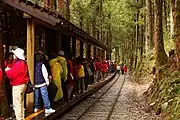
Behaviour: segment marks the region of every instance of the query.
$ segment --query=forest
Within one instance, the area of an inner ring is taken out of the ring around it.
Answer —
[[[75,24],[99,40],[103,42],[110,42],[113,50],[113,58],[119,63],[124,63],[128,64],[130,70],[132,75],[132,79],[140,84],[142,84],[148,81],[152,81],[152,83],[148,90],[144,94],[150,109],[154,111],[157,115],[161,115],[165,119],[176,119],[180,118],[180,0],[71,0],[70,3],[70,20]]]

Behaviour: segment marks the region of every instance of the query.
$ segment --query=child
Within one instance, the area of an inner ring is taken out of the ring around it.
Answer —
[[[35,67],[35,107],[34,112],[37,112],[39,109],[39,103],[40,93],[41,93],[45,109],[45,113],[48,114],[53,113],[56,111],[54,110],[50,107],[50,103],[48,95],[47,87],[49,84],[48,73],[46,68],[44,64],[43,63],[43,57],[39,52],[37,55],[36,53],[35,60],[36,60]]]

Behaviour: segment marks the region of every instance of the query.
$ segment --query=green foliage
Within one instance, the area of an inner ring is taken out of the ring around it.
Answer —
[[[124,42],[124,41],[130,34],[128,33],[132,33],[133,29],[133,27],[135,24],[133,20],[134,18],[134,13],[136,12],[136,8],[132,7],[127,1],[129,0],[72,0],[70,8],[71,8],[71,21],[77,25],[79,25],[80,17],[81,16],[83,16],[83,18],[88,20],[92,25],[96,25],[96,29],[101,29],[99,28],[103,27],[103,31],[108,31],[109,25],[111,25],[113,46],[115,45],[122,46]],[[97,15],[96,20],[99,21],[102,19],[103,19],[103,24],[96,22],[95,24],[93,20],[93,15]],[[103,17],[97,17],[100,16],[100,5],[102,1],[103,3]]]
[[[171,73],[168,66],[164,66],[158,70],[160,73],[160,77],[157,76],[157,78],[153,87],[150,94],[149,99],[149,103],[151,103],[155,102],[157,104],[155,105],[156,107],[158,106],[160,107],[162,111],[160,112],[164,112],[168,114],[166,115],[170,115],[169,117],[174,120],[178,118],[180,118],[180,75],[179,71],[173,71],[175,72]]]
[[[147,30],[146,21],[147,6],[144,6],[142,1],[138,2],[134,0],[72,0],[70,8],[71,8],[71,21],[79,26],[80,21],[84,23],[88,21],[90,27],[95,26],[96,30],[111,31],[112,35],[112,45],[114,53],[118,53],[114,49],[118,47],[120,51],[126,52],[122,54],[132,60],[131,64],[136,65],[133,70],[133,79],[139,83],[143,83],[146,81],[150,81],[154,80],[149,95],[149,103],[155,103],[155,106],[162,109],[162,110],[170,115],[170,118],[174,120],[180,118],[180,75],[179,71],[174,71],[172,74],[167,66],[163,66],[158,69],[157,72],[156,78],[154,79],[154,75],[152,74],[152,70],[154,66],[154,49],[150,49],[149,50],[150,46],[146,45],[143,46],[149,47],[147,50],[147,48],[140,54],[141,43],[137,43],[143,40],[140,36],[147,37],[145,31],[138,31],[140,32],[138,41],[135,37],[136,35],[135,27],[136,28],[138,24],[141,28],[145,26]],[[169,19],[163,12],[163,21],[167,20],[167,24],[163,24],[164,33],[163,38],[164,36],[164,41],[165,51],[169,52],[170,50],[175,48],[169,28]],[[137,12],[139,16],[137,18]],[[83,22],[82,19],[79,18],[83,18]]]

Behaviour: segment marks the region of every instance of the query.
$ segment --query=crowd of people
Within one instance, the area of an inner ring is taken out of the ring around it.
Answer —
[[[42,50],[40,50],[35,53],[35,58],[34,71],[35,69],[34,78],[34,95],[35,93],[34,102],[34,112],[40,111],[42,104],[45,109],[45,113],[49,114],[55,112],[55,110],[51,108],[53,104],[59,104],[59,101],[64,100],[64,102],[70,102],[74,97],[83,93],[87,92],[89,86],[100,81],[105,79],[105,77],[112,73],[116,72],[120,72],[120,68],[123,75],[127,70],[127,65],[117,65],[116,63],[109,60],[101,60],[97,58],[93,59],[87,59],[79,57],[75,59],[65,56],[63,50],[58,53],[51,53],[48,55]],[[21,120],[24,118],[24,97],[29,78],[28,66],[25,59],[24,50],[20,48],[18,48],[7,56],[4,64],[5,70],[6,82],[4,83],[8,86],[7,91],[7,95],[12,94],[12,97],[8,97],[8,103],[13,105],[13,110],[15,111],[16,119]],[[2,71],[0,68],[0,78],[2,75]]]

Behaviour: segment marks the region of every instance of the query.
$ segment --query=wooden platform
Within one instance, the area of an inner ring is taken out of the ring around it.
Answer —
[[[109,76],[104,80],[97,83],[95,83],[89,87],[88,92],[85,93],[77,96],[75,98],[74,97],[72,101],[68,103],[64,103],[64,102],[58,104],[55,109],[56,109],[56,112],[52,114],[48,115],[44,113],[44,110],[40,110],[39,112],[35,113],[32,114],[26,117],[25,120],[54,120],[57,116],[59,117],[63,115],[73,107],[79,103],[84,99],[86,98],[98,90],[114,78],[116,74],[113,74]]]

